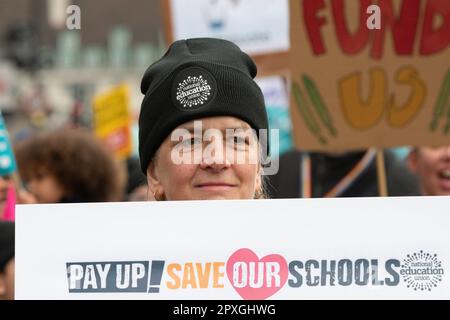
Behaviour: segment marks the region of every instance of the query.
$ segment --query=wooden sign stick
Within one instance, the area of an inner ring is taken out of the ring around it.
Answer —
[[[387,197],[388,195],[388,190],[387,185],[386,174],[383,149],[379,148],[377,148],[376,155],[376,159],[378,183],[379,196],[383,197]]]

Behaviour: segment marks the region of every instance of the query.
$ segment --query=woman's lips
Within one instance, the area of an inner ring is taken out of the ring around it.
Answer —
[[[450,171],[449,169],[445,169],[438,172],[438,185],[440,189],[444,192],[450,192]]]
[[[195,187],[201,189],[201,190],[212,191],[226,191],[231,189],[237,186],[236,184],[224,183],[218,183],[212,182],[210,183],[203,183],[195,185]]]
[[[450,192],[450,179],[446,178],[443,178],[439,177],[438,180],[438,184],[440,189],[445,192]]]
[[[447,170],[441,170],[439,173],[439,175],[443,178],[450,179],[450,169],[445,169]]]

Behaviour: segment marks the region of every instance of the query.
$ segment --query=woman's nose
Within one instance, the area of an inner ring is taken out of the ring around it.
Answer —
[[[211,142],[203,151],[202,162],[201,160],[200,167],[203,169],[212,169],[215,171],[220,171],[231,166],[231,162],[227,158],[225,149],[223,143],[215,142]]]

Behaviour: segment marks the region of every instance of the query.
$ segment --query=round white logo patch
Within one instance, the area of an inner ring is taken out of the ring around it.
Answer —
[[[216,85],[215,80],[209,72],[201,68],[195,67],[191,67],[180,72],[175,78],[172,91],[174,104],[181,110],[194,110],[203,107],[213,99],[216,91]]]

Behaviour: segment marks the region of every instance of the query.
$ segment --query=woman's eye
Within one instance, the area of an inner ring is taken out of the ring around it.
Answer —
[[[200,145],[202,141],[201,142],[201,138],[193,137],[192,138],[186,139],[182,141],[182,144],[183,148],[192,148]]]
[[[244,144],[245,142],[245,138],[239,137],[234,137],[234,143],[237,144]]]
[[[245,137],[237,136],[233,136],[232,139],[232,143],[234,147],[239,148],[244,148],[248,145],[248,141]]]

